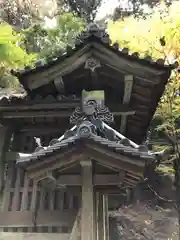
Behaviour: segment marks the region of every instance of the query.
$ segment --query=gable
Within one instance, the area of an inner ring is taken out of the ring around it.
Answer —
[[[87,72],[86,64],[88,60],[95,59],[99,66],[96,68],[102,72],[106,69],[103,69],[107,67],[109,72],[114,70],[114,73],[121,75],[122,74],[124,75],[131,74],[136,77],[148,82],[152,82],[155,84],[159,83],[162,76],[166,73],[167,79],[168,79],[172,66],[164,66],[161,61],[161,65],[155,62],[148,62],[147,60],[138,58],[133,55],[129,55],[127,49],[121,51],[117,50],[110,46],[106,46],[101,42],[96,42],[96,37],[90,42],[84,43],[79,47],[72,50],[71,53],[67,53],[62,56],[57,57],[55,60],[50,63],[37,67],[31,70],[27,69],[21,72],[17,73],[21,82],[27,90],[32,91],[35,89],[52,82],[59,78],[66,79],[66,76],[69,75],[81,67],[81,76],[85,72]]]
[[[76,174],[81,174],[81,168],[77,167],[82,160],[91,159],[93,164],[94,174],[99,174],[98,165],[104,168],[109,169],[115,174],[122,172],[124,175],[131,176],[136,182],[144,175],[145,167],[154,161],[154,156],[148,152],[146,148],[138,145],[129,140],[124,138],[120,141],[114,140],[108,140],[108,138],[99,136],[98,134],[98,130],[95,130],[93,123],[84,120],[74,131],[69,131],[66,136],[70,136],[66,138],[53,139],[48,147],[38,147],[34,153],[17,160],[18,165],[26,170],[30,178],[36,179],[38,181],[47,177],[47,173],[51,175],[50,179],[56,179],[58,171],[61,175],[68,170],[71,171],[75,167]],[[79,184],[79,178],[76,178],[77,184]],[[112,183],[114,178],[113,175],[110,181]],[[113,138],[116,139],[115,135]]]

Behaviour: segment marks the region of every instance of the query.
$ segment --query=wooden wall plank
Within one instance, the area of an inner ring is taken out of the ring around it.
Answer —
[[[22,199],[21,206],[21,211],[27,210],[28,197],[28,193],[29,179],[27,173],[25,173],[24,186],[22,189],[23,189]]]
[[[70,211],[52,210],[54,211],[48,210],[50,211],[39,211],[37,219],[37,226],[64,226],[72,226],[77,214],[77,211]],[[0,228],[3,227],[33,227],[33,220],[32,222],[33,211],[22,211],[24,212],[18,211],[9,211],[1,213],[0,218]]]
[[[53,189],[49,191],[49,209],[53,211],[54,209],[54,203],[55,191],[54,193]],[[53,230],[51,225],[49,228],[48,226],[48,233],[52,233]]]
[[[21,178],[22,170],[18,168],[16,174],[15,185],[13,197],[12,206],[12,211],[16,211],[18,210],[18,206],[20,205],[21,198],[20,200],[20,182]]]
[[[12,134],[12,133],[9,128],[3,127],[1,125],[0,130],[0,191],[2,191],[4,187],[5,184],[4,179],[4,174],[6,158],[7,153],[9,149],[9,145]]]
[[[35,181],[33,181],[32,197],[31,201],[31,205],[30,209],[33,211],[34,211],[36,207],[37,195],[37,182]]]
[[[10,163],[8,166],[7,172],[8,170],[7,177],[5,187],[3,194],[2,207],[2,211],[8,211],[8,210],[10,203],[10,191],[11,187],[12,179],[15,169],[14,167],[14,163]]]
[[[42,210],[44,210],[44,204],[46,189],[42,187],[41,186],[40,193],[40,199],[39,208],[40,212]]]

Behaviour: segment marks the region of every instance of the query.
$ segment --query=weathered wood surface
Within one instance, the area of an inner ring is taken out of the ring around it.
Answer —
[[[104,236],[103,221],[103,194],[99,192],[97,192],[96,195],[96,226],[97,236],[97,240],[104,240]]]
[[[7,173],[5,187],[3,193],[2,199],[2,203],[1,207],[2,211],[6,211],[10,210],[12,203],[12,194],[10,190],[12,188],[12,184],[14,179],[13,180],[15,173],[15,162],[13,162],[9,164],[7,169]]]
[[[103,233],[104,237],[104,240],[109,240],[109,221],[108,206],[108,196],[107,194],[103,194],[103,229],[104,235]]]
[[[156,70],[151,67],[143,66],[143,69],[141,64],[136,61],[131,62],[125,58],[119,56],[115,53],[100,44],[94,42],[85,46],[85,47],[74,53],[74,55],[66,59],[60,63],[56,64],[50,68],[45,69],[45,71],[38,73],[36,73],[26,77],[26,81],[28,85],[29,89],[33,90],[34,89],[50,82],[57,78],[59,76],[63,76],[75,70],[87,60],[93,54],[97,59],[101,60],[106,63],[120,71],[131,72],[131,73],[146,79],[148,78],[152,79],[156,76],[164,72],[163,70]],[[140,68],[143,71],[139,71]],[[158,81],[154,81],[155,84]]]
[[[38,232],[70,232],[71,229],[79,208],[81,200],[80,197],[80,189],[73,188],[59,189],[46,189],[38,186],[36,182],[29,179],[27,175],[20,169],[16,167],[15,162],[10,162],[8,168],[6,185],[3,193],[1,210],[0,215],[0,228],[4,231],[9,231],[22,232],[26,231],[31,232],[37,231]],[[36,214],[36,227],[35,229],[34,224],[35,212]],[[36,213],[36,204],[39,206]]]
[[[81,209],[79,210],[74,223],[72,229],[71,233],[70,234],[69,240],[80,240],[81,238]]]
[[[93,187],[92,170],[92,161],[88,160],[88,161],[83,160],[82,162],[81,160],[82,176],[82,197],[81,216],[81,240],[87,239],[88,240],[95,240],[94,237],[94,213],[95,209],[94,200],[94,191]]]
[[[145,158],[140,160],[140,157],[135,156],[129,157],[114,151],[114,152],[104,147],[91,143],[86,143],[83,147],[83,149],[73,146],[65,152],[50,155],[42,161],[37,161],[32,165],[26,167],[30,178],[34,178],[37,179],[41,177],[45,172],[54,170],[59,169],[60,172],[70,167],[75,164],[79,165],[79,160],[84,156],[88,157],[92,157],[101,165],[107,168],[112,169],[117,172],[121,172],[123,170],[127,171],[132,177],[135,176],[136,181],[138,177],[142,177],[143,175],[145,164]],[[83,152],[85,148],[85,154]],[[96,180],[99,181],[101,180]]]
[[[135,61],[130,63],[129,60],[126,59],[122,57],[116,56],[118,55],[114,53],[105,47],[97,43],[93,43],[92,45],[94,46],[95,50],[92,51],[95,57],[96,57],[100,60],[118,71],[121,71],[125,73],[126,74],[131,74],[140,77],[144,79],[144,81],[150,82],[150,81],[154,84],[158,84],[160,79],[157,76],[164,73],[164,70],[160,70],[158,69],[156,70],[150,67],[144,66],[142,67],[140,63],[135,62]],[[153,78],[156,77],[156,80]],[[138,70],[141,69],[141,71]]]
[[[0,193],[4,187],[4,180],[5,164],[6,160],[7,152],[9,148],[9,144],[11,136],[11,132],[10,129],[6,128],[7,127],[0,126]]]
[[[118,174],[94,174],[93,177],[93,185],[96,186],[104,186],[111,185],[113,186],[122,184],[122,183],[124,179],[125,178],[121,178],[123,177],[117,173]],[[58,178],[55,180],[57,185],[72,186],[82,186],[82,176],[77,174],[68,174],[66,175],[62,175]],[[46,178],[46,176],[43,177]],[[48,176],[47,177],[48,179]],[[31,189],[30,190],[31,192]]]
[[[96,194],[96,226],[97,236],[97,240],[109,240],[109,222],[108,205],[108,195],[104,193],[98,192]]]
[[[15,231],[13,232],[4,232],[0,233],[1,240],[34,240],[69,240],[69,234],[63,233],[49,233],[41,232],[36,233],[24,232],[23,233],[15,232],[16,229],[12,229]]]
[[[59,64],[50,68],[46,71],[39,74],[34,74],[34,78],[30,77],[27,77],[28,85],[31,90],[41,86],[48,83],[52,81],[60,75],[61,76],[63,76],[68,73],[77,68],[82,64],[91,56],[91,52],[89,52],[90,46],[89,44],[82,49],[76,52],[72,57],[64,59],[66,60],[60,63],[62,64]],[[39,80],[41,81],[37,81],[37,79]],[[43,78],[43,82],[42,80]]]
[[[73,109],[80,106],[80,103],[73,103],[72,101],[72,106],[69,102],[69,107],[67,107],[67,110],[63,105],[61,108],[61,103],[59,103],[59,105],[52,103],[51,108],[48,106],[51,104],[45,104],[47,103],[41,104],[36,104],[31,106],[25,105],[21,105],[14,107],[10,106],[0,106],[0,110],[2,110],[2,116],[4,119],[29,118],[35,117],[36,118],[49,117],[47,118],[58,117],[64,117],[62,118],[69,117],[72,113]],[[111,112],[115,115],[134,115],[135,113],[135,109],[133,109],[127,105],[121,104],[117,104],[115,105],[111,104],[107,104]],[[16,110],[16,111],[13,110],[17,109]]]
[[[58,210],[43,210],[45,211],[40,210],[38,213],[37,220],[37,226],[51,226],[49,227],[57,226],[61,227],[64,226],[68,227],[73,225],[77,212],[77,211],[70,210],[66,211]],[[1,213],[0,218],[0,227],[34,227],[33,220],[32,222],[33,216],[34,211],[9,211]]]

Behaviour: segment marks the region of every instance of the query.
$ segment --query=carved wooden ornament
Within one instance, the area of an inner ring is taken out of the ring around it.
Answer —
[[[89,58],[88,60],[87,58],[85,65],[85,69],[89,69],[93,72],[94,72],[96,68],[101,67],[100,61],[98,59],[94,58]]]

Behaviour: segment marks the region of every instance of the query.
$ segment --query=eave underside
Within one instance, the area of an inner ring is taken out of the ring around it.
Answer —
[[[132,153],[128,150],[116,149],[113,145],[108,147],[108,145],[104,143],[95,143],[94,141],[90,140],[83,142],[80,140],[74,142],[74,139],[71,143],[71,140],[68,145],[67,143],[62,143],[62,147],[55,146],[49,147],[45,150],[40,150],[40,152],[34,153],[27,158],[22,159],[18,160],[17,164],[21,167],[26,169],[30,178],[35,178],[37,179],[42,176],[48,171],[50,172],[54,172],[58,171],[62,172],[75,166],[79,164],[80,160],[92,159],[94,166],[94,174],[97,173],[96,169],[99,164],[107,169],[110,169],[116,172],[123,173],[124,176],[123,179],[124,184],[129,181],[129,175],[136,180],[133,184],[136,184],[141,177],[143,177],[146,163],[149,157],[146,152],[145,154],[139,152],[132,149]],[[121,151],[125,151],[124,155],[120,154]],[[81,171],[79,167],[79,172],[76,174],[81,174]]]

